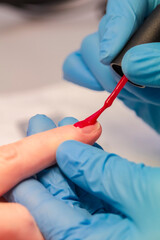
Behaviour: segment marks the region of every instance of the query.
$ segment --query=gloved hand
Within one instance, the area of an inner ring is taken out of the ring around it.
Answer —
[[[129,162],[116,155],[105,152],[101,149],[74,141],[68,141],[59,146],[57,153],[57,160],[61,170],[55,166],[43,171],[37,175],[37,179],[28,179],[18,185],[5,196],[8,200],[21,203],[28,208],[35,219],[46,240],[73,240],[77,239],[82,240],[98,240],[107,240],[111,239],[116,240],[159,240],[160,236],[159,221],[160,223],[160,193],[159,189],[160,175],[160,168],[155,168],[147,167]],[[30,121],[28,134],[36,133],[40,131],[48,130],[55,127],[55,124],[48,118],[37,116]],[[66,119],[58,124],[62,125],[74,123],[75,119]],[[60,171],[64,171],[65,175]]]
[[[142,164],[136,164],[128,161],[114,154],[111,154],[82,143],[74,141],[68,141],[61,144],[57,152],[57,162],[61,169],[70,180],[87,192],[93,195],[103,201],[104,205],[109,204],[121,213],[111,213],[111,211],[107,210],[103,213],[95,213],[91,216],[86,218],[85,214],[78,219],[75,214],[74,221],[68,224],[67,228],[62,224],[60,228],[61,237],[55,239],[76,239],[83,240],[88,239],[97,240],[152,240],[160,240],[160,229],[159,225],[160,221],[160,193],[159,189],[160,181],[160,168],[154,168],[145,166]],[[67,217],[64,213],[63,218],[67,222],[70,218],[70,212]]]
[[[39,228],[44,236],[46,240],[67,239],[67,235],[69,235],[70,227],[85,218],[89,217],[96,212],[104,212],[104,207],[101,201],[95,197],[83,190],[77,186],[64,176],[57,166],[54,166],[43,171],[36,175],[36,178],[31,178],[24,181],[19,184],[5,195],[5,197],[8,201],[15,202],[19,203],[27,207],[30,212],[35,219]],[[52,120],[48,118],[43,115],[37,115],[30,120],[28,131],[28,136],[55,128],[56,126]],[[77,120],[73,118],[65,118],[57,125],[62,126],[67,125],[74,124]],[[96,143],[94,148],[101,148]],[[61,233],[61,229],[66,231],[65,234],[63,230]]]
[[[109,65],[110,63],[121,50],[131,36],[158,4],[160,4],[160,0],[141,0],[143,1],[135,0],[108,0],[107,11],[106,15],[101,20],[98,33],[89,36],[85,38],[81,46],[80,50],[70,55],[66,60],[63,67],[64,74],[64,78],[79,85],[96,90],[106,90],[110,92],[114,89],[117,83],[120,79],[114,74]],[[126,106],[135,111],[137,115],[141,118],[159,133],[160,133],[160,73],[159,69],[160,57],[160,43],[151,43],[134,47],[127,52],[122,61],[122,68],[125,75],[133,82],[140,85],[145,85],[146,89],[141,89],[131,85],[130,83],[127,83],[125,87],[121,92],[119,96]],[[99,50],[100,52],[100,59],[102,63],[99,60]]]

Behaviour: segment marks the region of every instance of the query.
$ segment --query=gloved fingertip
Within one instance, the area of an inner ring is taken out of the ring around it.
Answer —
[[[136,84],[143,86],[150,87],[154,87],[156,88],[160,86],[160,74],[158,64],[156,64],[160,62],[160,44],[158,43],[149,43],[145,44],[142,44],[134,47],[129,50],[124,56],[122,62],[122,68],[124,73],[128,78],[130,80]]]
[[[65,118],[61,120],[58,124],[58,128],[59,127],[67,125],[72,125],[76,123],[77,122],[79,121],[75,118],[71,117],[65,117]]]
[[[41,114],[38,114],[34,116],[29,120],[29,123],[27,131],[27,136],[32,136],[30,135],[36,134],[40,132],[46,131],[52,129],[56,127],[55,123],[49,118],[45,115]]]
[[[64,61],[62,68],[63,72],[63,75],[66,80],[67,75],[68,77],[68,71],[70,74],[70,65],[71,67],[74,63],[75,56],[78,56],[79,54],[79,52],[77,51],[74,52],[68,55]]]
[[[47,118],[47,116],[43,114],[37,114],[33,116],[32,116],[29,121],[31,122],[37,120],[38,119]]]
[[[140,62],[142,61],[138,61],[137,56],[137,51],[134,50],[138,47],[134,47],[132,48],[128,51],[127,52],[124,56],[122,60],[122,68],[123,72],[127,78],[135,83],[137,82],[138,75],[140,74],[139,68],[141,63]]]

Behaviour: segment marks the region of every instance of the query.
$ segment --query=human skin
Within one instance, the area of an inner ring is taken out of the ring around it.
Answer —
[[[0,197],[21,181],[27,178],[56,163],[56,151],[59,145],[63,142],[67,140],[74,140],[82,142],[88,144],[92,144],[98,139],[101,134],[101,127],[99,123],[94,124],[96,125],[89,126],[83,129],[77,128],[72,125],[65,126],[57,128],[44,132],[27,137],[17,142],[6,145],[0,147]],[[13,239],[16,240],[27,240],[29,235],[31,240],[42,240],[44,239],[37,226],[33,218],[25,207],[19,204],[15,203],[7,203],[0,199],[0,239],[7,240]]]

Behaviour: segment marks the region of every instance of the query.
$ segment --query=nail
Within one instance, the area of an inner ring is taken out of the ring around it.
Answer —
[[[88,127],[80,128],[82,132],[82,133],[87,134],[89,134],[93,132],[98,131],[101,127],[100,123],[98,122],[95,123],[97,124],[86,126]]]

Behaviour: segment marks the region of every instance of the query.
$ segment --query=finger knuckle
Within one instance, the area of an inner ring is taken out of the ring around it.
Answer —
[[[0,147],[0,159],[6,161],[11,160],[17,158],[18,154],[18,152],[16,146],[13,144],[8,144],[10,145],[5,145]]]

